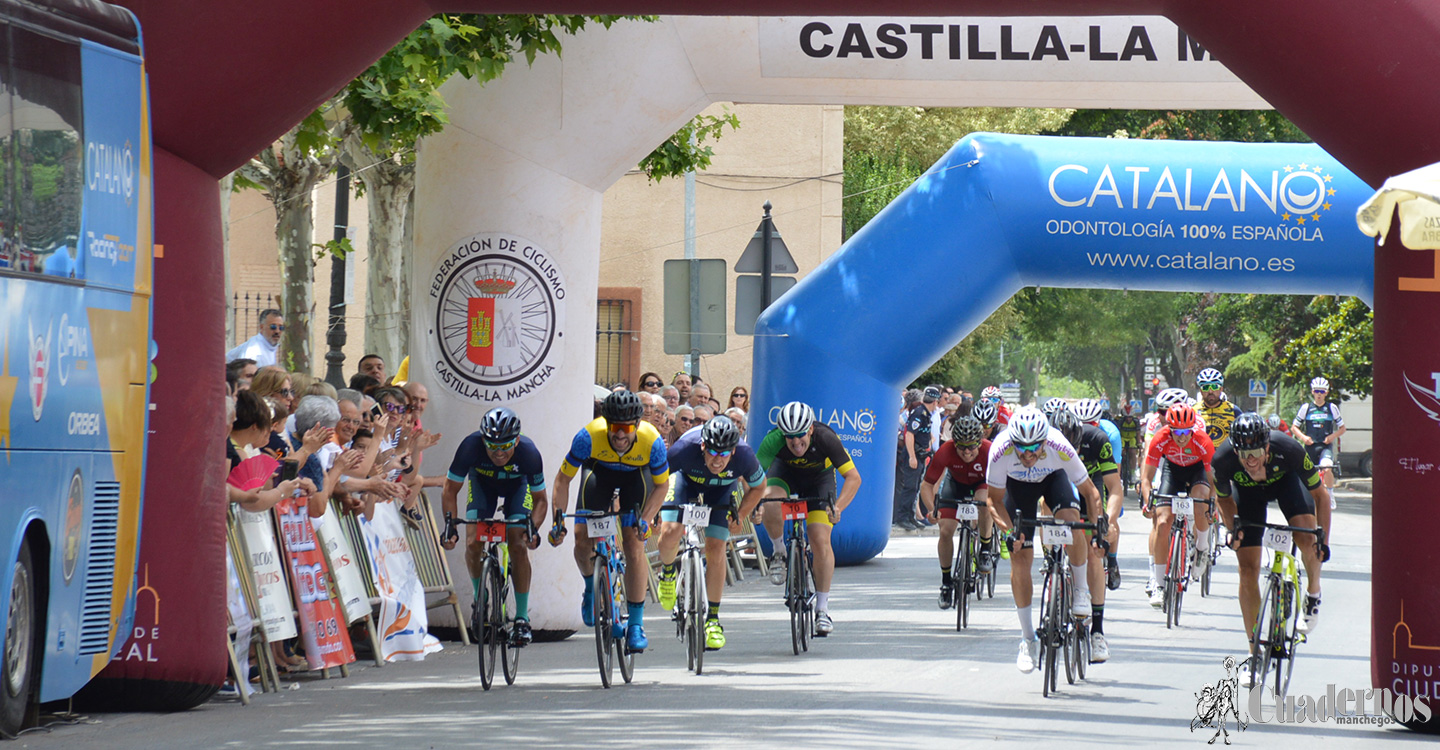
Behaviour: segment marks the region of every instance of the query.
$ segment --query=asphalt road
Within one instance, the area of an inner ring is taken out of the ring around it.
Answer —
[[[315,747],[616,747],[717,746],[860,748],[893,746],[932,747],[1059,740],[1112,747],[1204,745],[1214,730],[1191,731],[1198,691],[1224,677],[1223,657],[1245,653],[1236,597],[1237,576],[1233,556],[1220,562],[1213,598],[1187,595],[1182,629],[1169,631],[1143,595],[1144,527],[1133,509],[1125,517],[1121,554],[1124,583],[1107,602],[1106,623],[1113,659],[1090,669],[1089,679],[1043,699],[1039,674],[1021,675],[1013,664],[1019,636],[1004,565],[995,597],[972,608],[971,628],[956,633],[953,612],[936,609],[938,574],[933,536],[897,536],[882,556],[868,564],[839,570],[831,604],[837,630],[800,657],[792,655],[780,590],[754,575],[727,590],[722,613],[730,645],[707,655],[702,677],[686,672],[682,647],[653,604],[647,609],[651,649],[638,658],[635,683],[603,690],[598,683],[592,638],[578,637],[525,650],[517,685],[482,691],[476,671],[476,648],[453,645],[419,663],[357,667],[348,679],[303,679],[295,689],[257,697],[249,708],[225,699],[179,714],[109,714],[23,736],[14,746],[30,748]],[[1324,695],[1328,687],[1368,688],[1370,523],[1368,495],[1344,494],[1332,536],[1333,560],[1325,569],[1323,621],[1297,661],[1291,695]],[[1434,745],[1404,728],[1279,722],[1263,723],[1251,716],[1244,732],[1228,726],[1234,746],[1275,747]]]

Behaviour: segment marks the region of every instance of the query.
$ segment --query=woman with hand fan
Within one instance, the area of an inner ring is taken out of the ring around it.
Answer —
[[[227,489],[229,500],[252,512],[259,512],[271,508],[285,496],[292,494],[298,489],[313,492],[315,488],[309,479],[300,478],[282,482],[277,486],[267,488],[279,465],[279,461],[260,451],[269,439],[272,418],[269,406],[259,397],[248,391],[239,391],[235,397],[235,415],[226,449],[230,472],[227,477]]]

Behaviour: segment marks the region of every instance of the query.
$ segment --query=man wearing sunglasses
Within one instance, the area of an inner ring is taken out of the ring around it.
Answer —
[[[837,435],[829,426],[816,422],[813,408],[795,400],[780,408],[775,418],[776,427],[765,436],[756,452],[761,465],[768,468],[766,497],[779,499],[794,494],[800,497],[821,499],[809,501],[806,515],[807,533],[812,553],[812,565],[817,594],[815,634],[823,638],[834,631],[833,621],[828,611],[829,594],[834,570],[834,556],[831,541],[832,529],[856,494],[861,483],[860,473]],[[770,559],[771,584],[782,585],[786,573],[782,513],[778,503],[769,503],[763,512],[763,523],[774,551]],[[838,471],[845,482],[837,499],[835,475]]]
[[[1231,425],[1241,412],[1239,408],[1229,401],[1224,389],[1224,375],[1216,368],[1204,368],[1197,375],[1196,380],[1200,395],[1200,402],[1197,406],[1197,413],[1203,421],[1207,433],[1217,449],[1225,444],[1228,438]]]
[[[1200,427],[1194,409],[1184,402],[1168,407],[1165,425],[1157,432],[1147,448],[1140,484],[1141,506],[1143,515],[1154,519],[1150,540],[1151,555],[1150,604],[1157,609],[1164,607],[1164,593],[1160,584],[1168,573],[1171,527],[1174,517],[1171,507],[1151,507],[1151,482],[1164,462],[1159,492],[1170,496],[1184,491],[1192,499],[1209,500],[1214,482],[1212,464],[1215,449],[1208,434]],[[1197,507],[1194,516],[1197,551],[1210,548],[1210,509]],[[1192,575],[1197,580],[1210,560],[1209,555],[1201,555],[1197,565],[1192,566]]]
[[[486,412],[479,429],[462,440],[447,474],[442,491],[442,508],[447,520],[456,516],[458,493],[468,478],[469,488],[465,518],[470,521],[491,519],[501,502],[506,523],[506,538],[515,586],[515,625],[511,640],[520,647],[529,644],[533,636],[527,612],[532,570],[527,552],[539,541],[528,537],[527,519],[539,527],[544,520],[548,502],[541,454],[530,439],[522,435],[520,418],[509,408],[499,407]],[[472,530],[466,548],[465,560],[477,598],[485,544],[476,541]],[[453,549],[459,536],[453,524],[447,524],[441,541],[445,549]]]
[[[1023,521],[1034,521],[1042,498],[1057,520],[1079,522],[1082,518],[1082,497],[1090,518],[1096,518],[1100,537],[1105,537],[1107,522],[1101,512],[1101,499],[1075,449],[1039,410],[1030,405],[1017,411],[992,445],[986,473],[987,493],[985,498],[997,525],[1004,531]],[[1016,529],[1015,545],[1011,552],[1011,584],[1022,636],[1015,666],[1024,674],[1035,670],[1039,647],[1032,615],[1033,587],[1033,528]],[[1075,532],[1067,553],[1073,573],[1074,589],[1071,614],[1077,618],[1091,615],[1087,562],[1088,533]]]
[[[662,610],[673,610],[676,603],[676,583],[679,567],[675,560],[684,526],[680,517],[683,503],[695,503],[709,508],[709,523],[705,531],[706,590],[709,598],[705,630],[707,651],[724,648],[726,641],[719,619],[719,610],[726,577],[726,546],[731,533],[740,531],[739,519],[749,515],[763,498],[766,476],[751,447],[740,442],[740,429],[729,417],[719,416],[710,420],[702,427],[687,431],[667,452],[671,473],[668,493],[661,509],[661,527],[658,548],[662,568],[659,578],[658,594]],[[738,495],[741,481],[745,489],[737,512],[733,498]]]
[[[983,438],[981,423],[971,415],[953,420],[950,431],[951,440],[944,442],[928,464],[918,493],[927,520],[938,523],[940,533],[937,550],[941,571],[941,588],[937,605],[943,610],[954,606],[958,593],[962,597],[968,593],[955,591],[951,567],[955,559],[953,536],[959,524],[957,517],[959,502],[973,500],[978,493],[980,501],[984,501],[985,468],[988,463],[991,442]],[[989,547],[993,534],[993,521],[987,509],[981,513],[978,522],[978,531],[982,546],[979,563],[980,573],[988,573],[994,566]]]
[[[283,315],[279,309],[267,309],[260,312],[258,331],[256,335],[226,353],[225,360],[229,362],[238,359],[249,359],[255,362],[257,369],[276,364],[279,341],[285,328]]]
[[[628,600],[627,647],[640,653],[648,646],[642,622],[649,566],[645,558],[645,542],[641,535],[642,524],[652,524],[668,491],[669,470],[665,443],[653,425],[641,421],[644,409],[636,393],[624,390],[610,393],[601,405],[601,415],[578,431],[555,479],[555,516],[552,522],[559,531],[552,543],[565,535],[563,514],[568,504],[571,480],[583,467],[589,470],[579,491],[578,508],[584,511],[619,511],[626,570],[625,581]],[[574,557],[585,586],[582,602],[582,619],[587,627],[593,627],[593,548],[585,524],[577,524]],[[618,508],[611,507],[618,500]]]
[[[1239,598],[1246,634],[1254,628],[1261,601],[1259,585],[1262,533],[1240,527],[1239,523],[1265,523],[1270,500],[1275,500],[1291,526],[1314,527],[1318,518],[1328,535],[1330,527],[1330,494],[1319,479],[1317,468],[1311,461],[1304,447],[1288,434],[1270,429],[1264,418],[1255,413],[1244,413],[1232,424],[1229,443],[1218,450],[1213,463],[1220,509],[1232,530],[1230,546],[1236,550],[1239,573]],[[1322,563],[1330,556],[1328,546],[1307,533],[1294,535],[1306,571],[1307,591],[1298,628],[1302,633],[1312,633],[1318,623],[1321,590],[1320,585]],[[1248,688],[1255,664],[1254,654],[1242,669],[1242,680]]]
[[[1337,404],[1326,402],[1330,386],[1327,378],[1317,377],[1311,380],[1312,402],[1303,403],[1291,425],[1292,434],[1305,446],[1311,460],[1319,469],[1322,481],[1327,489],[1333,489],[1335,481],[1332,469],[1334,465],[1334,442],[1344,434],[1346,429]]]

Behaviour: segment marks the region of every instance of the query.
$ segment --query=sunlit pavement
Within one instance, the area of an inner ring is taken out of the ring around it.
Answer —
[[[15,747],[112,748],[342,746],[395,748],[452,747],[721,747],[950,747],[973,743],[1068,741],[1111,746],[1205,744],[1215,730],[1191,727],[1199,691],[1224,677],[1223,658],[1246,652],[1235,595],[1237,580],[1233,556],[1219,563],[1212,599],[1186,595],[1181,628],[1169,631],[1143,594],[1145,522],[1130,499],[1122,524],[1122,588],[1107,601],[1105,623],[1113,657],[1074,686],[1061,681],[1058,696],[1042,699],[1039,671],[1025,676],[1014,667],[1018,630],[1004,562],[995,598],[972,606],[970,629],[956,633],[954,612],[937,609],[938,565],[931,536],[896,536],[884,554],[867,565],[839,570],[831,606],[837,632],[794,657],[779,589],[754,574],[727,590],[722,610],[729,646],[707,654],[702,677],[685,671],[683,646],[653,603],[646,609],[651,648],[637,659],[635,683],[601,689],[589,635],[524,650],[517,685],[480,689],[475,647],[450,646],[423,662],[355,668],[348,679],[305,680],[297,690],[257,696],[249,707],[221,699],[180,715],[112,714],[22,737]],[[1342,492],[1331,542],[1335,557],[1325,570],[1323,620],[1312,641],[1300,649],[1291,695],[1325,695],[1328,684],[1360,690],[1369,686],[1370,496]],[[1245,731],[1228,724],[1234,746],[1314,748],[1316,739],[1338,746],[1434,744],[1404,729],[1334,724],[1278,724],[1267,709],[1264,724],[1251,715]]]

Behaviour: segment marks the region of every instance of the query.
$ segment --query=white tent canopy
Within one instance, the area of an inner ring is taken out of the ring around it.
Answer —
[[[1440,162],[1389,178],[1373,196],[1363,204],[1357,213],[1357,224],[1362,232],[1380,239],[1381,245],[1385,242],[1394,212],[1398,209],[1400,216],[1401,240],[1405,247],[1417,250],[1440,250]]]

